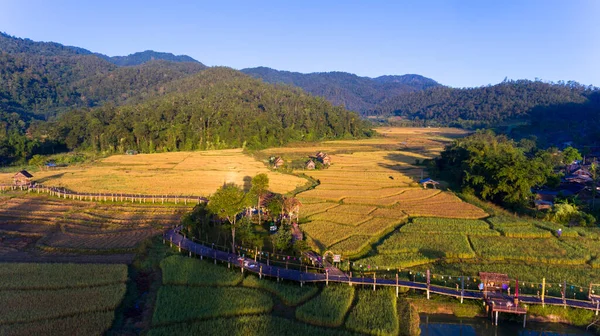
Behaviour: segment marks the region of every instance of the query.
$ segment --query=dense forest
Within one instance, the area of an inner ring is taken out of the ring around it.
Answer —
[[[365,114],[375,109],[377,105],[389,97],[405,93],[413,92],[432,87],[441,86],[436,81],[419,75],[383,76],[375,78],[363,77],[348,73],[342,72],[313,73],[307,74],[285,71],[280,71],[264,67],[251,68],[245,69],[241,71],[270,83],[282,83],[299,87],[310,93],[327,99],[335,105],[342,106],[350,110]]]
[[[310,96],[298,89],[270,85],[229,68],[211,68],[172,84],[182,89],[142,103],[116,107],[109,105],[89,110],[73,110],[61,115],[56,122],[51,124],[51,129],[57,132],[51,137],[66,144],[69,149],[82,148],[103,151],[122,151],[132,149],[148,152],[243,147],[257,148],[282,145],[290,141],[311,141],[330,138],[358,137],[369,135],[369,130],[359,116],[340,107],[336,107],[323,99]]]
[[[437,87],[427,90],[408,94],[404,94],[389,98],[377,107],[373,114],[394,115],[411,119],[432,120],[444,124],[449,124],[461,120],[494,123],[527,117],[533,108],[568,103],[584,103],[588,94],[595,89],[572,82],[564,83],[547,83],[539,81],[520,80],[516,81],[506,80],[498,85],[473,88],[458,89],[446,87]]]

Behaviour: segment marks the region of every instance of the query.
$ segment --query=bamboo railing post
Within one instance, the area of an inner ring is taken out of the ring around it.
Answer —
[[[374,271],[373,276],[373,291],[377,290],[376,289],[376,274]]]
[[[545,307],[545,278],[543,278],[542,285],[542,294],[541,296],[542,306]]]

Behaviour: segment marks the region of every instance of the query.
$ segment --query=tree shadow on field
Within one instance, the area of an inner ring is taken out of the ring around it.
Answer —
[[[43,178],[37,179],[34,181],[40,184],[50,181],[54,179],[58,179],[65,175],[64,171],[63,173],[60,173],[52,175],[47,176]]]
[[[424,256],[431,259],[440,259],[444,257],[445,255],[445,253],[439,250],[426,248],[421,248],[423,249],[419,249],[419,253],[420,253]]]
[[[245,176],[243,179],[243,188],[244,192],[249,192],[252,186],[252,177],[248,176]]]

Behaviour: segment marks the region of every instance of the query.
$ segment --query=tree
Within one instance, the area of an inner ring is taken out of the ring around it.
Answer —
[[[269,185],[269,179],[267,174],[262,173],[253,177],[251,182],[252,186],[250,192],[257,197],[257,204],[259,223],[257,224],[261,225],[261,216],[262,208],[261,204],[263,195],[267,192]]]
[[[235,239],[236,229],[238,225],[237,217],[247,206],[248,200],[242,188],[232,183],[224,185],[215,192],[210,198],[208,204],[208,209],[219,218],[222,220],[227,220],[231,229],[232,239],[232,252],[235,252]]]
[[[205,231],[213,220],[213,213],[210,211],[205,203],[200,203],[194,207],[193,211],[183,216],[181,223],[184,228],[188,233],[195,237],[200,238],[201,234]]]
[[[39,168],[41,168],[45,163],[45,159],[43,156],[36,154],[30,159],[28,163],[31,165],[36,166]]]
[[[598,170],[598,166],[596,162],[593,162],[590,166],[589,170],[592,178],[592,208],[594,211],[595,207],[595,200],[597,192]]]
[[[574,161],[583,159],[579,151],[575,148],[568,146],[570,147],[565,148],[562,153],[563,155],[563,163],[566,164],[570,164]]]
[[[284,199],[284,210],[287,215],[289,215],[290,219],[290,223],[291,225],[292,215],[296,214],[296,219],[298,222],[299,218],[299,212],[301,204],[301,202],[297,199],[293,197],[289,197]]]
[[[275,221],[278,216],[280,219],[283,214],[284,208],[284,198],[281,194],[277,194],[269,198],[267,205],[267,209],[273,221]]]
[[[552,165],[547,162],[545,152],[541,151],[532,157],[526,156],[523,151],[516,147],[515,143],[504,136],[496,136],[492,131],[479,132],[471,136],[456,141],[441,153],[441,158],[436,161],[436,171],[464,190],[468,189],[472,190],[481,198],[505,205],[514,206],[524,206],[531,195],[531,188],[543,185],[552,173]]]
[[[285,251],[290,247],[292,240],[293,236],[292,234],[290,225],[283,224],[280,228],[277,233],[272,236],[274,248],[280,251]]]

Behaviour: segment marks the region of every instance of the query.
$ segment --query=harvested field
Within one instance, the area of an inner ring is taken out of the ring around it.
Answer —
[[[338,212],[339,213],[331,212],[327,211],[322,213],[317,214],[310,217],[311,220],[320,221],[326,221],[334,223],[353,226],[357,226],[366,221],[371,219],[371,217],[363,215],[358,214]]]
[[[298,177],[269,171],[264,164],[243,153],[240,149],[227,150],[202,151],[194,152],[178,152],[132,155],[114,155],[89,165],[63,168],[49,171],[34,172],[35,180],[47,186],[59,186],[79,192],[94,192],[167,195],[193,195],[208,196],[216,190],[225,182],[233,182],[243,186],[245,178],[254,176],[260,173],[265,173],[269,175],[271,189],[276,192],[287,193],[305,184],[306,180]],[[0,184],[11,184],[13,173],[0,173]]]
[[[303,217],[307,217],[315,214],[324,212],[330,209],[331,209],[335,208],[339,206],[337,203],[306,203],[308,204],[303,204],[300,211],[300,216]]]
[[[162,206],[158,205],[128,204],[111,205],[103,203],[77,201],[66,199],[59,199],[35,193],[31,194],[16,194],[7,201],[0,204],[0,232],[12,235],[0,241],[0,260],[33,260],[37,257],[47,260],[53,255],[57,255],[57,260],[65,261],[66,255],[78,260],[82,259],[75,253],[84,252],[88,257],[95,253],[122,253],[133,249],[146,239],[160,233],[162,229],[178,223],[182,214],[192,209],[192,205]]]
[[[79,234],[56,232],[43,239],[43,245],[54,248],[74,250],[113,250],[132,249],[144,240],[160,232],[152,229],[142,229],[140,230],[133,230],[116,233],[103,233]]]
[[[364,249],[370,246],[371,241],[374,240],[373,236],[365,235],[354,235],[331,246],[330,250],[342,253],[345,255],[355,255],[360,253]]]

